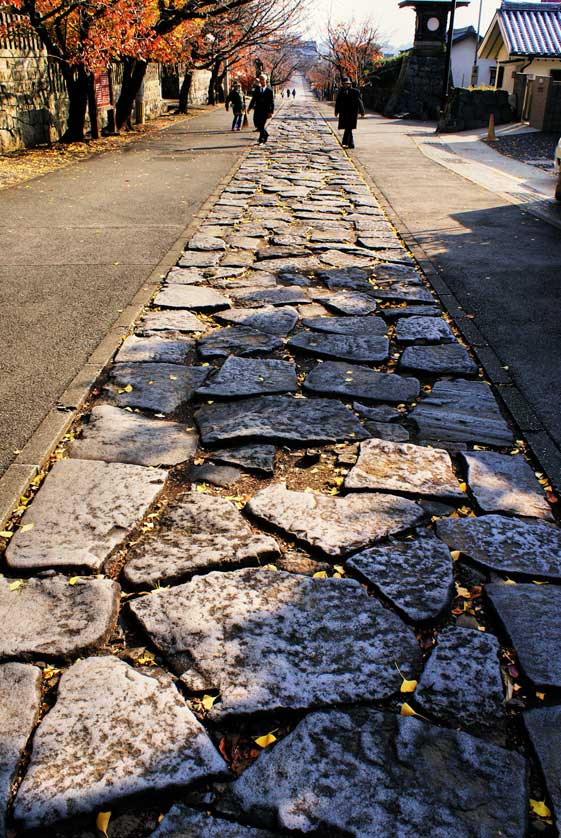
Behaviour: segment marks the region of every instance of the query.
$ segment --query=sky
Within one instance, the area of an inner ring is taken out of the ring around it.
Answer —
[[[313,0],[313,15],[314,23],[310,24],[309,36],[317,40],[321,40],[327,21],[331,18],[333,22],[352,19],[363,21],[368,18],[377,26],[385,43],[390,45],[389,51],[394,51],[410,46],[413,40],[415,15],[414,10],[409,8],[399,9],[399,0]],[[500,0],[472,0],[467,8],[457,9],[454,28],[460,28],[470,25],[477,26],[480,1],[482,8],[480,34],[484,35],[496,9],[500,4]]]

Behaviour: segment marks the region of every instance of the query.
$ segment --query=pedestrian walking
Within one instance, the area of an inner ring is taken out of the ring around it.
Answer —
[[[296,94],[296,90],[294,89],[293,88],[292,93],[293,98],[295,98]]]
[[[365,111],[359,90],[353,87],[350,78],[347,77],[342,79],[342,86],[338,93],[335,104],[335,116],[339,116],[338,129],[344,131],[342,142],[342,147],[354,148],[353,131],[357,126],[357,117],[359,113],[364,117]]]
[[[229,106],[231,105],[233,114],[232,131],[240,131],[241,129],[243,116],[245,109],[245,98],[241,89],[239,82],[235,82],[233,85],[231,90],[226,99],[225,106],[227,111],[229,110]]]
[[[287,97],[288,98],[290,98],[291,92],[289,88],[288,87],[286,91]]]
[[[284,90],[281,90],[281,98],[285,99],[284,98]]]
[[[255,127],[259,132],[259,144],[266,143],[269,135],[265,127],[266,121],[273,115],[274,109],[274,95],[272,89],[268,86],[266,74],[261,74],[258,78],[258,85],[254,90],[250,103],[248,107],[248,111],[254,110],[254,116],[253,118]]]

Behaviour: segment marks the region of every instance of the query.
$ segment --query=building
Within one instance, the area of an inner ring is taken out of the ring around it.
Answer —
[[[480,44],[483,38],[477,36],[477,33],[473,25],[458,29],[454,29],[451,56],[451,66],[452,80],[454,87],[467,88],[471,86],[494,86],[496,62],[491,59],[477,59],[477,72],[474,76],[474,66],[478,40]]]
[[[521,2],[517,0],[503,0],[493,19],[480,47],[479,55],[482,60],[496,60],[497,68],[495,86],[509,92],[517,117],[529,121],[535,127],[545,130],[556,131],[561,130],[561,2]]]

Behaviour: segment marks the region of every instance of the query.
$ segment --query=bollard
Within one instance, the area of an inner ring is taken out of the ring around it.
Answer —
[[[486,138],[488,142],[493,142],[498,140],[495,133],[495,120],[494,115],[492,112],[489,117],[488,130],[487,134],[487,138]]]

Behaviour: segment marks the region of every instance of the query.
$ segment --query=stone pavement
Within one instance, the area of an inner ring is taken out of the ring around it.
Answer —
[[[559,741],[561,529],[518,434],[501,411],[490,387],[360,175],[306,95],[301,92],[274,120],[269,145],[253,147],[166,279],[162,288],[97,385],[81,422],[67,438],[34,498],[23,499],[5,549],[1,579],[0,766],[1,835],[84,836],[244,836],[301,835],[373,837],[554,835],[561,814]],[[530,800],[547,802],[552,811],[530,809]]]

